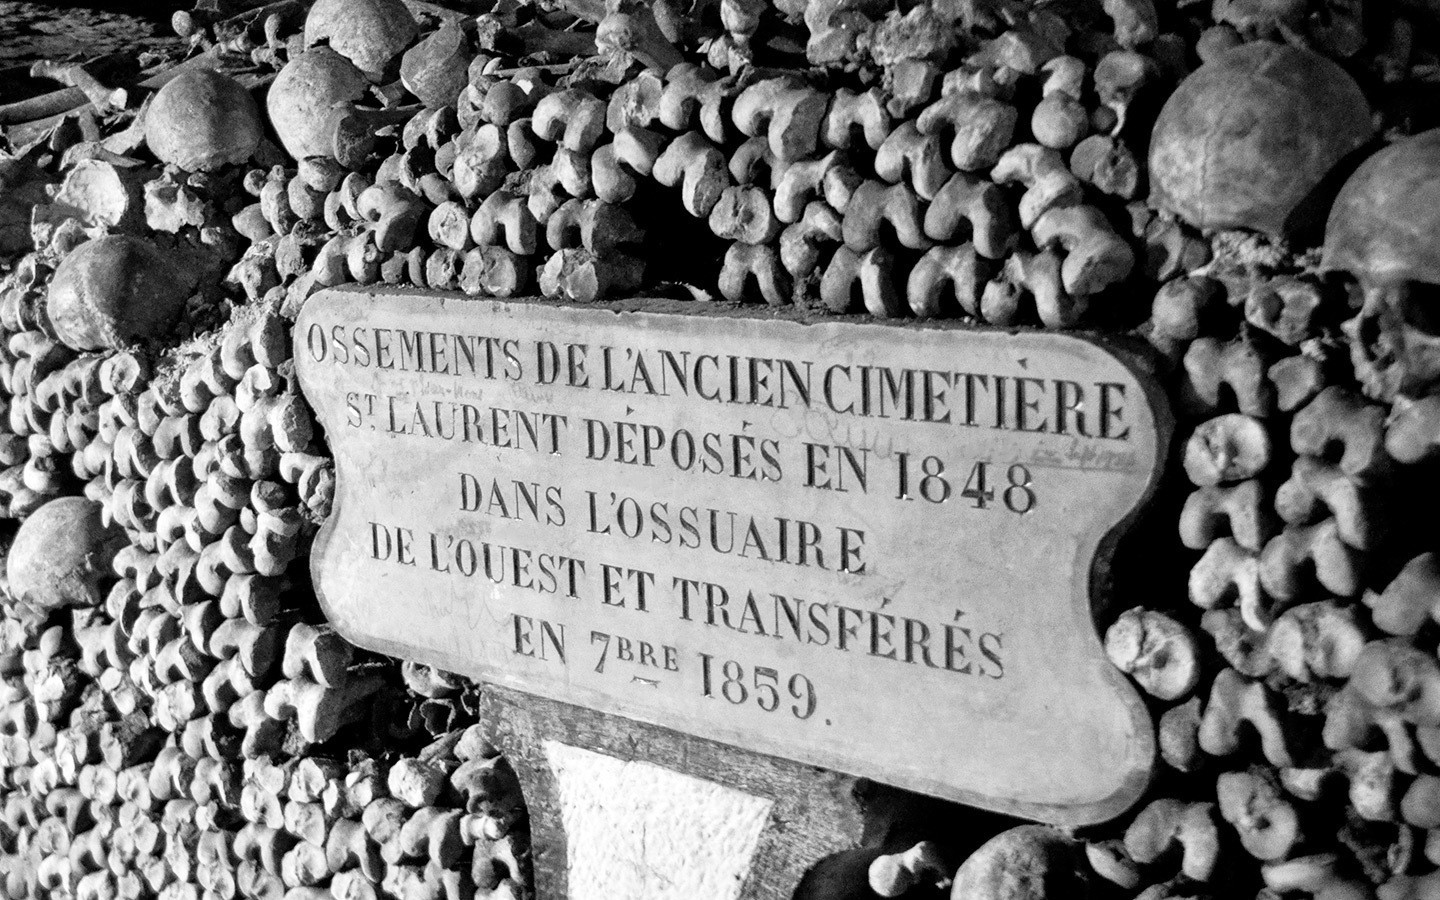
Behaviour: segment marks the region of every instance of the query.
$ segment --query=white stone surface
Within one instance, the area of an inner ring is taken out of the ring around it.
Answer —
[[[567,872],[570,900],[735,900],[739,895],[772,805],[770,800],[644,762],[628,761],[554,741],[545,741],[544,751],[553,774],[568,846]]]
[[[1132,683],[1107,660],[1093,616],[1092,573],[1109,550],[1108,536],[1157,481],[1169,430],[1154,380],[1105,347],[1071,334],[927,328],[561,307],[379,290],[327,290],[308,299],[297,322],[296,374],[330,441],[336,476],[334,507],[311,552],[312,578],[328,619],[352,644],[572,705],[982,808],[1066,826],[1110,821],[1143,795],[1156,759],[1153,721]]]

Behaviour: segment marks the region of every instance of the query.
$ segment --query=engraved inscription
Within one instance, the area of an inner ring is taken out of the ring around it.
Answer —
[[[1155,755],[1148,717],[1133,690],[1105,661],[1090,615],[1089,578],[1100,543],[1148,494],[1164,451],[1167,424],[1142,380],[1115,354],[1077,337],[628,312],[384,293],[329,291],[308,300],[296,328],[298,374],[337,458],[338,494],[311,565],[331,621],[356,643],[523,690],[977,805],[1065,824],[1099,821],[1120,813],[1144,789]]]

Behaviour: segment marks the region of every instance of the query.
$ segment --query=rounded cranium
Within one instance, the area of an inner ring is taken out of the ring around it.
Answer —
[[[200,69],[183,74],[164,85],[155,95],[144,121],[147,145],[159,160],[191,172],[203,172],[242,163],[249,159],[263,137],[263,125],[258,107],[249,92],[232,77],[212,70]]]
[[[353,103],[366,95],[368,84],[364,75],[344,57],[331,48],[322,46],[313,48],[293,58],[277,76],[268,93],[267,106],[270,120],[286,151],[296,160],[317,156],[332,157],[333,151],[328,117],[336,105]]]
[[[159,338],[168,332],[182,313],[195,279],[147,240],[128,235],[107,235],[85,242],[67,256],[56,269],[49,288],[46,310],[53,331],[64,344],[77,350],[118,349],[141,340]]]

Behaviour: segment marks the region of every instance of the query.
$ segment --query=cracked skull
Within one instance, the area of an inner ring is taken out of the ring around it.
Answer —
[[[1430,393],[1440,384],[1440,247],[1434,240],[1440,229],[1440,128],[1397,142],[1369,158],[1343,186],[1328,219],[1323,259],[1325,268],[1350,273],[1357,281],[1363,304],[1358,315],[1343,324],[1356,374],[1368,396],[1388,402],[1399,396],[1417,397]]]

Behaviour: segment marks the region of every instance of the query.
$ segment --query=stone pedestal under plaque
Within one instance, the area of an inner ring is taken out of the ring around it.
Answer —
[[[1080,336],[750,317],[688,303],[585,308],[395,292],[328,291],[309,299],[295,328],[297,372],[337,458],[337,500],[313,553],[313,579],[332,623],[352,642],[563,704],[822,770],[1008,814],[1073,826],[1118,816],[1142,794],[1155,760],[1152,725],[1139,696],[1105,658],[1094,624],[1092,586],[1123,526],[1153,489],[1169,437],[1168,414],[1131,356]],[[790,800],[727,782],[723,767],[707,780],[638,749],[624,754],[580,726],[574,735],[529,734],[521,755],[548,772],[555,816],[584,830],[645,802],[639,781],[677,802],[675,820],[711,827],[680,798],[708,796],[730,813],[709,837],[730,854],[700,868],[748,883],[736,860],[765,846]],[[570,836],[570,897],[595,880],[590,844]],[[615,834],[615,859],[643,863],[649,845]],[[687,896],[732,896],[707,881]],[[525,720],[523,703],[510,703],[504,719]],[[781,896],[786,888],[768,886],[743,896]]]

